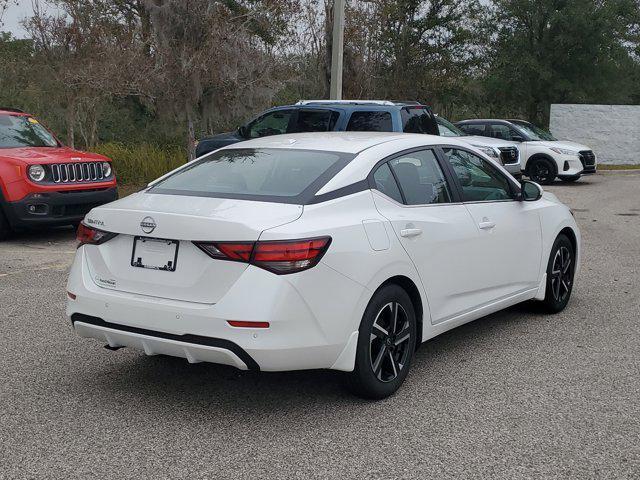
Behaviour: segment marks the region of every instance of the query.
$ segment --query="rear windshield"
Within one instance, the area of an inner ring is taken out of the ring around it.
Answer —
[[[353,155],[334,152],[303,150],[275,149],[229,149],[215,152],[196,161],[154,185],[148,193],[158,193],[271,201],[280,201],[286,203],[301,203],[309,193],[314,194],[323,184],[352,159]]]
[[[6,115],[0,115],[0,148],[40,147],[57,147],[58,143],[51,133],[36,120],[28,116]]]

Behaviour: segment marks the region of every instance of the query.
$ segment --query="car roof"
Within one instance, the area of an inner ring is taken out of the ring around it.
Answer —
[[[262,137],[233,144],[222,149],[253,148],[281,148],[297,150],[307,150],[330,151],[334,152],[356,154],[372,147],[391,142],[397,142],[408,141],[413,144],[418,140],[420,144],[425,146],[449,144],[469,146],[463,142],[458,141],[450,137],[442,137],[433,135],[395,132],[306,132],[300,133],[284,134]]]
[[[500,119],[465,119],[467,120],[463,120],[455,122],[456,124],[463,123],[482,123],[486,122],[503,123],[510,123],[511,121],[512,120]]]
[[[397,111],[403,108],[418,108],[429,109],[428,105],[420,104],[419,102],[407,101],[397,101],[367,100],[346,100],[342,101],[332,100],[307,100],[300,101],[295,104],[272,107],[266,111],[313,108],[318,109],[326,108],[327,109],[334,109],[338,108],[348,111],[360,111],[364,110],[371,111]]]

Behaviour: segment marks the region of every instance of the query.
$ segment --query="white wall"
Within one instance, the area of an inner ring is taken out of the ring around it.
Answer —
[[[640,105],[594,105],[572,104],[552,104],[550,111],[550,131],[557,138],[561,140],[568,140],[587,145],[593,149],[597,156],[598,163],[615,164],[640,164]]]

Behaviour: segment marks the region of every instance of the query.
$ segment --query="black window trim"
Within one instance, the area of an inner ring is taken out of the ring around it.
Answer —
[[[437,146],[439,153],[446,164],[449,175],[453,178],[453,182],[458,196],[463,204],[491,203],[514,202],[518,202],[517,196],[520,192],[520,187],[515,179],[509,174],[506,175],[492,164],[492,162],[480,156],[475,152],[465,147],[457,145],[444,144]],[[507,183],[510,187],[510,193],[513,197],[509,199],[483,200],[473,201],[465,201],[462,186],[457,176],[453,167],[444,152],[445,148],[450,148],[464,151],[468,153],[481,158],[486,161],[493,171],[507,180]]]
[[[455,178],[455,174],[452,175],[451,167],[445,159],[443,153],[438,152],[439,145],[426,145],[424,146],[414,147],[397,152],[386,157],[376,163],[370,171],[367,177],[367,181],[370,189],[380,193],[399,206],[408,208],[441,206],[458,205],[463,203],[457,187],[453,182]],[[394,179],[403,199],[403,203],[399,203],[379,190],[376,185],[373,176],[379,167],[397,158],[416,152],[430,149],[433,153],[447,183],[451,197],[451,202],[439,203],[417,204],[410,205],[406,203],[406,198],[402,188],[393,169],[389,166]]]

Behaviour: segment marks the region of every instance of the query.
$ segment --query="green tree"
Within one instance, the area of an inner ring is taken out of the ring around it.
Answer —
[[[492,104],[492,108],[507,114],[525,115],[529,120],[548,124],[549,104],[554,103],[626,103],[631,101],[630,93],[633,89],[631,71],[637,68],[637,62],[630,56],[632,47],[630,33],[638,14],[637,0],[496,0],[493,22],[498,28],[490,58],[486,80],[488,99]]]

